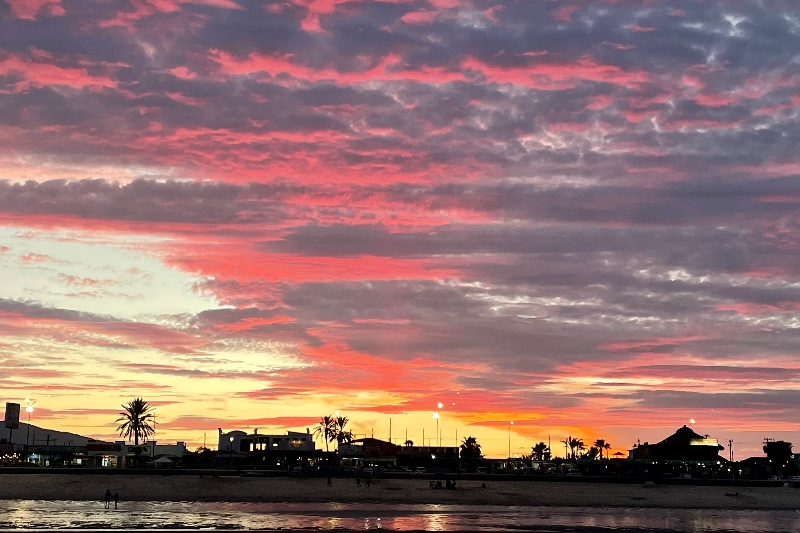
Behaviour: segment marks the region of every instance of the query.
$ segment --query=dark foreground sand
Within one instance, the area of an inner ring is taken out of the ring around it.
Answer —
[[[0,479],[0,499],[59,500],[100,500],[107,488],[119,492],[122,500],[133,501],[248,501],[271,502],[352,502],[404,504],[522,505],[753,509],[800,509],[800,489],[776,487],[726,487],[626,484],[562,483],[531,481],[487,481],[485,490],[479,481],[459,481],[457,491],[430,489],[427,480],[373,480],[371,488],[357,487],[355,480],[333,478],[331,487],[321,478],[285,478],[170,476],[35,474],[1,474]]]

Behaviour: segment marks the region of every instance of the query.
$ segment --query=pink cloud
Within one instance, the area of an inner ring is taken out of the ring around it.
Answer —
[[[411,25],[427,25],[432,23],[436,18],[439,12],[433,11],[418,11],[416,12],[409,12],[403,15],[400,19],[405,23]]]
[[[47,15],[52,16],[63,16],[65,11],[61,4],[61,0],[6,0],[10,7],[13,15],[21,19],[35,20],[37,16],[43,12]]]
[[[41,263],[48,262],[57,263],[61,263],[62,261],[56,259],[49,255],[45,254],[32,253],[28,253],[21,256],[20,259],[23,263]]]
[[[565,22],[573,22],[571,17],[574,12],[578,10],[579,5],[571,4],[567,4],[553,10],[549,13],[556,19]]]
[[[578,80],[583,80],[612,83],[622,86],[634,88],[650,80],[650,76],[648,72],[637,70],[627,71],[613,65],[600,64],[590,56],[584,56],[573,62],[560,63],[548,62],[536,62],[527,66],[513,67],[500,67],[491,65],[474,58],[468,58],[462,61],[462,68],[475,71],[485,76],[491,81],[498,83],[512,83],[545,90],[564,89],[573,87]]]
[[[93,90],[98,90],[105,87],[117,87],[117,82],[109,77],[89,74],[85,68],[63,67],[52,63],[37,61],[26,60],[10,53],[0,60],[0,75],[18,75],[24,80],[23,87],[30,85],[38,87],[50,85],[60,85],[78,88],[89,88]]]

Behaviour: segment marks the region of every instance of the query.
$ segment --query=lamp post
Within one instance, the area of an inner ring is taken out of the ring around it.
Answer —
[[[514,422],[510,421],[508,428],[508,452],[509,462],[511,458],[511,426],[513,426]]]
[[[434,411],[433,413],[433,417],[436,421],[436,431],[438,437],[439,431],[439,424],[438,426],[439,419],[439,415],[438,411]]]
[[[30,422],[31,414],[33,411],[33,405],[35,404],[35,400],[31,400],[26,397],[24,401],[26,404],[26,409],[25,409],[28,414],[28,418],[26,440],[25,451],[26,463],[28,459],[28,445],[30,433]]]
[[[234,440],[234,437],[232,436],[228,438],[230,443],[229,446],[229,454],[230,462],[232,465],[232,444]]]
[[[155,447],[156,441],[155,439],[157,423],[156,419],[156,415],[157,409],[153,408],[152,412],[154,424],[153,425],[153,441],[151,445],[151,460],[155,460]]]

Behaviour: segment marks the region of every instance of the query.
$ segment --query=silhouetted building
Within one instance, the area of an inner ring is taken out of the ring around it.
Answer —
[[[434,468],[444,468],[448,470],[455,471],[459,471],[459,447],[437,446],[403,446],[398,448],[398,458],[397,465],[413,469],[424,467],[429,469]]]
[[[633,447],[629,452],[629,458],[635,460],[649,460],[653,462],[665,461],[700,462],[716,463],[722,459],[718,454],[725,449],[717,440],[698,434],[685,425],[672,435],[655,444],[644,443]]]
[[[316,449],[313,436],[307,428],[305,432],[289,432],[274,435],[258,433],[258,428],[251,434],[238,430],[224,433],[220,427],[218,437],[218,457],[220,462],[227,463],[246,464],[270,468],[286,469],[292,465],[307,463],[309,459],[318,458],[323,451]]]
[[[340,465],[346,468],[358,468],[366,466],[381,467],[394,466],[397,462],[398,446],[390,442],[372,438],[354,439],[351,443],[338,445],[338,453],[340,457]]]
[[[94,440],[90,440],[85,447],[88,457],[88,464],[93,467],[114,468],[125,468],[133,466],[140,466],[151,465],[155,461],[161,458],[168,458],[174,463],[180,463],[186,452],[185,443],[180,441],[175,444],[159,444],[155,441],[149,441],[139,444],[129,444],[124,441],[109,442]]]

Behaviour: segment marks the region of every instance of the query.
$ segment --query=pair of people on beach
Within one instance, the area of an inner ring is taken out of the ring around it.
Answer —
[[[108,509],[110,508],[110,504],[113,498],[114,505],[114,509],[118,509],[119,494],[115,491],[113,495],[109,489],[107,489],[104,498],[105,504],[105,508]]]

